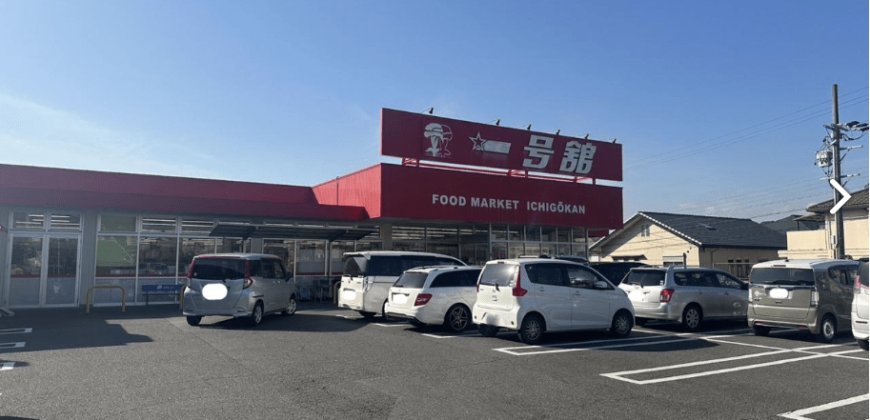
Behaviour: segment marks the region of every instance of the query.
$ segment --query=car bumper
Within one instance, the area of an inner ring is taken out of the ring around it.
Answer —
[[[415,320],[427,324],[442,324],[444,321],[444,314],[439,315],[425,306],[411,307],[413,308],[403,307],[396,307],[387,302],[385,306],[385,310],[388,316],[403,319]]]
[[[250,316],[257,301],[258,300],[247,294],[241,296],[235,304],[220,308],[211,308],[206,302],[201,294],[194,292],[189,289],[184,294],[183,316],[230,316],[235,317]]]
[[[636,318],[641,318],[665,320],[678,322],[681,321],[683,310],[685,305],[668,303],[650,303],[632,302]]]
[[[854,337],[859,340],[868,340],[870,337],[870,324],[868,324],[868,319],[861,319],[856,312],[851,312],[851,322],[852,332]]]
[[[820,324],[817,320],[816,311],[811,309],[806,318],[786,318],[766,316],[757,316],[750,305],[750,307],[747,312],[747,322],[749,327],[760,326],[782,328],[796,328],[808,331],[813,334],[819,334],[820,330]]]
[[[486,308],[482,308],[477,305],[475,305],[472,311],[472,322],[479,325],[482,324],[512,330],[518,330],[523,314],[519,313],[520,307],[515,307],[509,310],[502,310]]]

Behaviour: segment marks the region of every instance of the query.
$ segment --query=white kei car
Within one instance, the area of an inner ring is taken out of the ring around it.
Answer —
[[[432,324],[443,325],[453,332],[461,332],[471,325],[471,308],[475,303],[477,294],[476,285],[482,267],[464,266],[418,268],[405,271],[388,291],[388,300],[384,309],[388,317],[407,319],[414,325]]]

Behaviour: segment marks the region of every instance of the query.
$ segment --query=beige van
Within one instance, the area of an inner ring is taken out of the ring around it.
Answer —
[[[814,334],[819,341],[830,342],[838,331],[846,331],[851,329],[850,316],[853,294],[853,286],[857,276],[858,262],[850,260],[791,260],[787,259],[756,264],[750,274],[749,304],[747,314],[748,324],[756,335],[766,336],[772,327],[796,327]]]

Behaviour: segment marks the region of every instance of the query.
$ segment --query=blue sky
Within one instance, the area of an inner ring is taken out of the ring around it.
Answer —
[[[500,124],[581,137],[619,140],[624,146],[624,218],[643,210],[769,219],[800,213],[808,204],[833,198],[833,192],[813,162],[831,119],[831,85],[839,84],[841,121],[868,121],[868,1],[559,1],[537,2],[501,1],[201,1],[157,2],[133,1],[0,1],[0,163],[226,179],[311,186],[380,162],[398,162],[379,155],[379,112],[382,107],[418,112],[434,106],[436,115],[479,122],[501,119]],[[849,190],[861,189],[869,181],[867,137],[848,143],[865,147],[848,154],[843,174],[862,173],[847,184]]]

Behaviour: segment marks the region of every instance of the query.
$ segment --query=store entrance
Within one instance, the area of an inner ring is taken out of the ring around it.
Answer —
[[[9,274],[9,281],[6,292],[9,307],[40,307],[73,306],[77,304],[77,293],[79,282],[80,235],[30,234],[13,234],[10,239]]]

